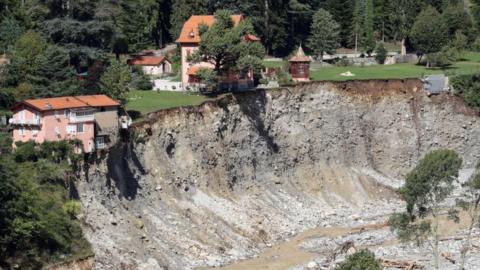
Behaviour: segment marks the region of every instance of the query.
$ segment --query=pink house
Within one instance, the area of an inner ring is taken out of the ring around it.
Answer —
[[[199,30],[200,25],[212,26],[215,21],[214,15],[193,15],[184,24],[179,37],[176,41],[181,46],[181,74],[183,87],[194,86],[200,82],[196,74],[200,68],[213,68],[213,64],[204,62],[198,63],[190,63],[188,60],[189,56],[198,50],[201,40]],[[234,25],[237,26],[245,19],[242,15],[232,15],[231,18]],[[242,81],[239,77],[238,79],[236,74],[233,74],[227,78],[228,83],[238,83]],[[258,42],[259,40],[255,35],[247,34],[244,39],[247,42]],[[253,78],[250,73],[248,77],[242,80],[249,81],[246,83],[253,83]]]
[[[40,143],[47,141],[72,140],[77,139],[83,143],[83,150],[86,154],[96,149],[101,149],[106,147],[109,141],[115,140],[106,133],[101,131],[114,131],[118,130],[118,119],[117,112],[120,105],[118,102],[104,95],[94,95],[92,96],[75,96],[26,100],[17,104],[12,108],[13,116],[10,120],[10,123],[13,128],[13,142],[20,142],[34,141]]]

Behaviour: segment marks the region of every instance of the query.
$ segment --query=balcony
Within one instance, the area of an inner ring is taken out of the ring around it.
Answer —
[[[40,126],[41,124],[41,123],[40,119],[18,119],[12,118],[8,120],[11,125],[31,126]]]
[[[90,115],[75,116],[73,115],[69,117],[69,122],[72,123],[92,122],[96,120],[95,119],[94,114],[88,114]]]

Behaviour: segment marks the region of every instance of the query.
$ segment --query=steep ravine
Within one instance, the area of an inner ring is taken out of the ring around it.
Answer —
[[[403,210],[403,205],[393,190],[400,185],[402,177],[426,151],[438,148],[454,149],[463,156],[465,168],[462,175],[468,175],[480,155],[480,121],[477,111],[467,108],[458,98],[446,95],[427,97],[418,80],[394,81],[324,82],[304,84],[293,88],[228,95],[195,107],[171,109],[149,115],[148,120],[135,126],[130,143],[121,143],[104,158],[99,158],[89,166],[87,180],[79,182],[77,187],[83,204],[84,229],[96,253],[94,269],[188,269],[222,265],[254,256],[269,246],[311,228],[340,225],[355,227],[382,218],[396,210]]]

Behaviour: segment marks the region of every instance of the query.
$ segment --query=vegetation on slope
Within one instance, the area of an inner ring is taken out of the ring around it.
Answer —
[[[79,203],[70,199],[68,188],[74,176],[72,165],[77,162],[78,156],[73,153],[73,144],[65,142],[46,143],[38,146],[33,143],[19,144],[17,151],[12,155],[11,150],[11,141],[8,135],[0,134],[0,256],[0,268],[39,269],[47,264],[69,259],[80,258],[92,255],[90,245],[87,240],[83,237],[81,227],[75,217],[79,210]]]

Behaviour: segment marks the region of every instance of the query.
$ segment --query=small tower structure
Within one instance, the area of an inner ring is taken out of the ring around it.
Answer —
[[[300,46],[296,53],[293,57],[289,59],[289,72],[291,75],[293,80],[296,81],[302,82],[309,81],[309,76],[310,64],[311,60],[310,57],[306,56],[301,45]]]

